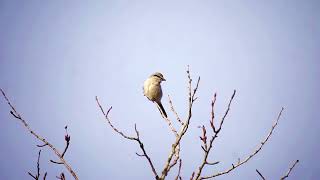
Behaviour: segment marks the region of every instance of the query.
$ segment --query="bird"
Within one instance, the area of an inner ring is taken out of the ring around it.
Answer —
[[[157,104],[159,106],[157,106],[161,114],[166,118],[167,118],[167,115],[165,110],[161,102],[162,94],[161,82],[166,80],[163,75],[159,72],[154,72],[156,73],[151,74],[144,83],[143,90],[143,94],[151,101]]]

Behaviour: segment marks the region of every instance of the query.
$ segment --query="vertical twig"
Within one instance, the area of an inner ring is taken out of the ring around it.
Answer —
[[[175,179],[176,180],[182,180],[182,177],[180,176],[182,164],[182,160],[180,158],[179,161],[179,166],[177,175]]]
[[[187,132],[192,115],[192,107],[194,102],[197,98],[195,96],[196,93],[199,85],[200,79],[200,77],[199,76],[196,85],[196,87],[195,87],[192,92],[192,80],[190,75],[189,66],[188,67],[187,74],[188,76],[189,84],[188,88],[189,92],[189,97],[188,116],[186,121],[185,122],[184,126],[182,126],[175,141],[172,145],[172,147],[167,160],[163,169],[162,172],[160,179],[163,180],[165,179],[167,175],[171,168],[170,164],[173,157],[176,153],[176,149],[179,145],[182,138],[185,134]]]

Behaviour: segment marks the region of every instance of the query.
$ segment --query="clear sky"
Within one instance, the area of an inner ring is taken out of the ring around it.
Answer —
[[[163,103],[170,118],[174,119],[174,115],[169,109],[167,94],[171,96],[178,112],[182,117],[186,117],[187,99],[187,85],[186,66],[190,65],[192,77],[201,76],[198,98],[194,106],[194,115],[191,121],[190,129],[182,143],[182,175],[186,180],[198,165],[202,156],[198,125],[207,124],[210,117],[210,102],[215,91],[218,95],[216,113],[220,118],[234,89],[238,91],[222,132],[215,144],[209,160],[222,162],[218,165],[205,169],[205,175],[225,169],[240,158],[246,157],[267,134],[282,106],[285,110],[279,124],[271,138],[260,153],[245,165],[219,179],[259,179],[255,169],[259,169],[268,179],[276,179],[285,174],[290,164],[298,158],[300,162],[293,171],[291,179],[317,179],[320,175],[319,121],[320,33],[320,2],[311,0],[229,1],[134,1],[130,0],[104,1],[26,1],[0,0],[0,85],[32,128],[62,150],[64,146],[64,126],[68,124],[71,137],[71,144],[65,158],[76,171],[80,179],[152,179],[153,175],[146,160],[135,155],[139,150],[137,144],[123,139],[112,131],[105,121],[95,102],[96,94],[105,108],[112,105],[111,118],[115,125],[129,134],[133,134],[136,122],[146,148],[159,172],[163,166],[174,138],[155,106],[142,95],[142,83],[152,72],[161,71],[167,80],[163,85]],[[0,179],[29,179],[28,171],[35,172],[39,142],[28,133],[21,123],[12,118],[4,99],[0,97],[0,118],[1,122],[0,141]],[[53,179],[62,171],[69,175],[64,167],[50,163],[48,159],[57,158],[45,147],[41,159],[41,171],[48,171],[48,178]],[[176,168],[168,177],[175,175]]]

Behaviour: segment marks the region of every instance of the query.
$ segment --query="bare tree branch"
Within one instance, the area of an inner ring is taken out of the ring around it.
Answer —
[[[236,164],[232,164],[232,166],[224,171],[220,172],[217,173],[212,175],[202,177],[199,179],[207,179],[215,177],[226,174],[232,171],[243,164],[247,162],[259,152],[267,141],[268,141],[272,134],[275,128],[278,124],[278,122],[284,109],[285,108],[282,108],[278,115],[278,116],[270,131],[267,136],[260,144],[256,150],[246,158],[243,160],[241,162],[239,158],[238,161]],[[220,125],[220,127],[223,123],[223,121]],[[220,128],[219,129],[217,130],[218,132]]]
[[[40,149],[38,153],[37,164],[37,173],[38,174],[34,175],[30,172],[28,172],[29,175],[36,180],[39,180],[40,178],[40,161],[41,151]],[[45,172],[43,179],[45,180],[47,175],[47,172]]]
[[[162,113],[162,116],[166,121],[169,127],[176,137],[178,136],[178,132],[177,131],[173,126],[171,120],[167,117],[165,117]],[[161,109],[160,112],[162,112]]]
[[[56,178],[62,180],[66,180],[64,173],[63,172],[59,175],[61,176],[56,176]]]
[[[172,145],[172,147],[169,155],[165,165],[162,171],[162,173],[160,179],[163,180],[164,180],[171,168],[170,164],[173,157],[176,153],[176,149],[178,145],[179,145],[182,138],[188,129],[191,117],[192,117],[192,107],[194,102],[197,98],[196,99],[195,95],[197,91],[200,80],[200,77],[198,78],[196,86],[192,92],[192,80],[190,75],[189,66],[188,67],[187,73],[188,75],[189,85],[188,90],[189,88],[189,100],[188,115],[187,119],[178,134],[175,141]]]
[[[182,164],[182,160],[180,158],[179,161],[179,166],[177,175],[175,179],[176,180],[182,180],[182,177],[180,176]]]
[[[71,137],[68,133],[67,130],[67,126],[65,126],[66,136],[65,134],[65,139],[66,145],[63,152],[61,156],[64,157],[65,154],[69,146]],[[53,161],[55,160],[50,160],[50,162],[57,164],[63,164],[63,162]]]
[[[169,95],[168,96],[169,102],[171,109],[175,115],[178,122],[183,126],[184,124],[180,118],[174,107],[171,99]]]
[[[44,180],[46,180],[47,174],[47,172],[45,172],[43,179]]]
[[[295,166],[299,161],[300,160],[296,160],[291,166],[287,172],[284,176],[279,179],[282,180],[283,180],[287,178],[288,176],[289,178],[289,175]],[[257,168],[256,171],[258,173],[262,180],[266,180],[266,178],[262,175],[260,171],[259,172]]]
[[[289,169],[287,173],[282,177],[281,176],[281,180],[283,180],[287,178],[287,176],[288,178],[290,174],[293,169],[299,161],[300,160],[296,160]]]
[[[37,147],[44,147],[48,145],[49,144],[45,144],[41,145],[37,145]]]
[[[259,169],[256,169],[257,174],[258,173],[262,180],[266,180],[264,176],[257,170]]]
[[[38,178],[31,173],[29,171],[28,174],[36,180],[38,180]]]
[[[135,140],[135,138],[133,137],[128,136],[124,134],[124,133],[120,131],[116,128],[114,127],[110,120],[108,116],[110,111],[111,111],[112,107],[112,106],[108,109],[107,113],[105,113],[102,107],[99,102],[97,95],[96,97],[96,101],[100,109],[105,117],[105,118],[112,129],[124,138],[131,140]]]
[[[154,173],[156,179],[159,179],[159,177],[156,171],[151,159],[147,153],[144,147],[144,145],[140,139],[139,131],[138,131],[135,123],[135,127],[136,137],[133,137],[125,135],[124,133],[120,131],[116,128],[115,127],[111,122],[108,115],[109,115],[110,111],[113,108],[111,107],[109,108],[107,112],[108,113],[105,113],[99,101],[97,95],[96,97],[96,101],[100,109],[108,123],[113,130],[124,138],[129,140],[136,141],[139,145],[140,149],[142,150],[143,154],[135,153],[140,157],[145,157],[147,160],[148,161],[153,173]]]
[[[179,144],[176,149],[174,157],[175,155],[175,158],[174,158],[172,163],[170,165],[169,169],[170,169],[176,165],[180,157],[180,144]]]
[[[215,92],[213,99],[211,103],[211,118],[210,122],[211,128],[212,128],[215,133],[216,131],[214,124],[215,113],[214,112],[214,108],[216,100],[216,98],[217,94]]]
[[[209,142],[209,146],[207,143],[207,139],[206,130],[205,126],[202,126],[203,131],[203,135],[200,138],[204,145],[202,146],[201,146],[204,152],[204,155],[202,163],[201,163],[195,176],[195,178],[196,180],[200,179],[201,174],[203,169],[205,165],[211,165],[216,164],[219,162],[213,163],[208,163],[208,157],[211,150],[212,149],[214,140],[218,137],[218,135],[222,128],[222,126],[227,115],[230,109],[231,104],[235,96],[236,92],[236,90],[235,89],[231,97],[226,111],[220,123],[220,125],[217,131],[214,125],[214,117],[215,119],[214,111],[214,107],[216,100],[216,94],[215,92],[214,97],[211,103],[211,117],[210,124],[214,134],[211,138]]]
[[[1,92],[7,103],[10,107],[11,109],[10,114],[11,112],[12,116],[19,120],[21,122],[22,122],[25,127],[29,132],[30,133],[36,138],[41,141],[45,144],[47,144],[53,152],[57,155],[60,160],[64,165],[66,168],[74,178],[74,179],[78,180],[78,178],[76,174],[72,168],[66,161],[62,156],[58,150],[57,148],[56,148],[50,143],[45,139],[39,135],[34,131],[33,131],[27,123],[22,117],[16,110],[9,100],[6,95],[2,89],[0,89]]]
[[[171,147],[168,157],[160,174],[158,174],[150,157],[146,151],[138,130],[136,124],[134,125],[135,135],[129,136],[115,127],[110,120],[109,116],[112,106],[105,112],[99,101],[97,96],[95,97],[97,104],[110,127],[118,134],[124,138],[138,143],[141,153],[135,152],[138,157],[146,158],[153,173],[156,180],[165,180],[165,179],[172,168],[177,164],[179,164],[175,180],[182,180],[181,171],[182,165],[182,161],[180,157],[181,146],[181,142],[189,127],[192,115],[192,110],[194,102],[197,100],[196,94],[199,86],[200,78],[199,76],[194,89],[189,68],[189,65],[187,71],[188,83],[188,99],[187,116],[185,121],[180,118],[174,107],[171,99],[169,95],[168,96],[170,107],[176,118],[179,123],[179,131],[177,131],[169,118],[164,116],[163,112],[160,110],[162,116],[175,136],[175,139]],[[212,162],[208,160],[209,155],[213,148],[213,143],[216,139],[221,131],[225,120],[229,112],[237,90],[234,90],[224,114],[218,124],[215,120],[215,114],[214,109],[217,95],[215,93],[211,103],[211,113],[210,124],[212,131],[209,132],[205,125],[200,126],[202,132],[200,137],[201,143],[201,147],[203,151],[203,158],[200,164],[191,175],[190,180],[199,180],[208,179],[227,174],[244,164],[260,152],[265,144],[270,138],[274,130],[278,123],[284,109],[282,108],[277,117],[268,134],[254,150],[253,152],[241,160],[240,158],[228,168],[222,171],[206,176],[202,176],[202,174],[204,167],[218,164],[220,161]],[[63,164],[74,178],[75,180],[79,179],[69,164],[65,161],[64,156],[66,153],[70,144],[70,136],[67,131],[67,125],[65,128],[66,132],[65,139],[66,144],[62,155],[54,146],[31,129],[29,125],[16,110],[7,97],[2,89],[0,90],[7,103],[11,109],[10,112],[12,116],[20,121],[28,131],[28,132],[43,143],[37,147],[43,147],[48,146],[57,155],[59,159],[58,161],[50,160],[50,162],[57,164]],[[37,174],[28,173],[34,180],[39,180],[40,176],[40,159],[41,149],[38,154],[37,165]],[[280,179],[282,180],[286,179],[299,161],[297,159],[290,167],[286,174]],[[62,180],[66,179],[63,171],[57,178]],[[262,180],[266,179],[257,168],[256,171]],[[47,176],[47,171],[42,178],[45,180]]]
[[[170,169],[177,164],[178,161],[180,157],[180,143],[177,147],[174,160],[173,161],[170,165],[169,169]],[[175,109],[174,110],[173,104],[169,95],[168,96],[169,102],[171,109],[171,110],[175,115],[178,122],[183,126],[184,124],[181,120],[178,114]],[[178,136],[178,134],[176,130],[174,130],[176,129],[172,130],[176,137]],[[169,125],[170,127],[170,124]]]

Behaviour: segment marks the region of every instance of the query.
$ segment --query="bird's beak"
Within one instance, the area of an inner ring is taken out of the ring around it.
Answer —
[[[162,78],[162,81],[166,81],[166,79]]]

